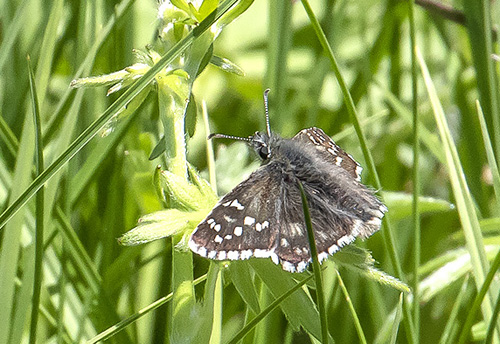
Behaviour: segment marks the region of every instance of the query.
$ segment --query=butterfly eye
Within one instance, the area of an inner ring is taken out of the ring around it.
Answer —
[[[268,146],[262,145],[258,151],[260,157],[264,160],[268,159],[270,156],[270,150]]]

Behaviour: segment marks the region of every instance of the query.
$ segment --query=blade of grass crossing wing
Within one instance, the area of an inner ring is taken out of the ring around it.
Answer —
[[[299,180],[298,184],[301,194],[302,203],[304,216],[306,225],[311,256],[312,257],[313,271],[315,279],[317,298],[317,302],[320,318],[322,338],[322,343],[328,343],[328,324],[325,306],[325,302],[323,286],[320,263],[319,264],[318,256],[310,214],[307,202],[307,198],[302,185]]]
[[[307,0],[302,0],[303,6],[306,12],[320,42],[331,63],[332,68],[336,77],[344,98],[344,103],[348,111],[352,123],[355,129],[367,164],[367,168],[373,179],[375,188],[380,190],[382,187],[375,166],[372,156],[368,148],[365,137],[360,125],[354,103],[351,95],[345,82],[336,59],[325,35],[312,9]],[[395,245],[395,243],[389,218],[389,213],[383,217],[384,229],[382,232],[385,244],[392,262],[393,266],[396,271],[397,277],[403,278],[403,272]],[[407,337],[410,343],[415,343],[416,341],[414,326],[411,320],[410,310],[405,302],[403,305],[405,315],[403,319],[405,324]]]

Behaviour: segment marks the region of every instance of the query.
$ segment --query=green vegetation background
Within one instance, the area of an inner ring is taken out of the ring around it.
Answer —
[[[355,244],[370,249],[379,269],[407,283],[414,293],[405,294],[351,269],[341,268],[330,259],[323,271],[329,334],[337,343],[396,343],[451,343],[475,341],[500,342],[497,322],[499,286],[489,279],[497,268],[500,230],[498,159],[500,155],[500,124],[497,80],[499,63],[490,55],[497,50],[498,3],[486,1],[437,3],[422,1],[414,9],[414,34],[423,59],[412,60],[410,1],[347,1],[319,0],[311,2],[345,79],[381,182],[381,193],[389,207],[392,241],[388,237],[386,225],[368,241]],[[194,270],[175,272],[172,238],[132,247],[119,246],[116,239],[135,226],[141,216],[163,209],[152,180],[156,166],[165,162],[161,159],[147,160],[162,135],[156,92],[151,92],[139,108],[127,117],[111,121],[109,136],[97,135],[66,159],[62,169],[45,184],[44,195],[32,199],[0,229],[0,344],[26,342],[30,336],[30,319],[35,271],[43,270],[40,299],[36,340],[40,343],[85,342],[165,296],[165,304],[135,321],[120,324],[112,332],[111,343],[146,343],[193,342],[193,333],[213,342],[227,342],[256,316],[260,324],[246,332],[244,343],[299,343],[319,341],[319,323],[314,283],[301,290],[301,302],[283,302],[263,319],[257,315],[305,276],[285,274],[268,262],[239,262],[235,271],[194,256]],[[158,22],[156,1],[77,1],[3,0],[0,15],[0,209],[5,210],[27,189],[37,172],[34,156],[43,147],[44,166],[50,166],[124,91],[106,96],[107,88],[69,89],[69,84],[76,77],[107,74],[135,63],[132,49],[142,49],[156,39]],[[285,137],[291,137],[304,127],[319,126],[366,168],[367,163],[329,56],[324,50],[301,2],[256,0],[238,19],[226,26],[214,44],[214,54],[230,59],[245,72],[245,77],[228,73],[210,64],[194,82],[194,95],[198,104],[206,100],[211,131],[246,137],[264,128],[262,90],[270,88],[271,128]],[[240,143],[215,142],[218,195],[222,195],[246,177],[257,166],[255,157]],[[206,131],[199,106],[194,136],[188,138],[187,159],[207,178]],[[197,301],[182,311],[183,301],[172,295],[174,273],[203,278],[195,287]],[[35,253],[35,233],[41,221],[44,225],[43,258]],[[420,194],[418,225],[414,220],[413,190]],[[416,134],[420,147],[417,179],[413,165]],[[34,113],[39,115],[43,141],[35,136]],[[362,181],[374,187],[376,178],[367,168]],[[269,290],[269,277],[279,279],[283,289]],[[30,55],[34,84],[31,88],[26,55]],[[418,111],[419,132],[414,132],[415,105]],[[418,82],[416,95],[412,86],[412,70]],[[31,105],[35,88],[39,107]],[[482,112],[489,133],[481,129]]]

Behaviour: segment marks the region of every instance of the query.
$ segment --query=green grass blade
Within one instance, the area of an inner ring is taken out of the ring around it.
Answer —
[[[456,147],[451,136],[445,116],[425,62],[419,50],[417,48],[417,56],[430,100],[445,152],[447,167],[460,219],[465,236],[467,245],[471,258],[476,284],[478,288],[484,283],[486,272],[489,266],[484,248],[481,231],[474,204],[466,181],[464,172],[462,168]],[[484,315],[487,320],[491,317],[491,304],[488,300],[483,306]]]
[[[173,293],[170,293],[138,311],[138,312],[132,315],[100,333],[87,342],[87,344],[94,344],[98,342],[103,341],[111,337],[124,329],[129,325],[133,323],[150,312],[158,308],[172,300],[173,296]],[[194,280],[194,286],[206,280],[207,276],[206,274]]]
[[[340,273],[336,270],[337,275],[339,284],[343,293],[354,321],[354,323],[359,339],[361,343],[365,344],[367,343],[365,335],[360,323],[359,318],[354,307],[352,303],[352,300],[342,279]]]
[[[27,6],[30,2],[30,0],[24,0],[17,9],[15,14],[8,27],[7,27],[3,36],[4,38],[0,46],[0,70],[4,70],[4,65],[8,59],[9,54],[10,54],[15,42],[22,30],[25,24],[25,19],[28,17],[25,15]]]
[[[500,102],[498,98],[498,81],[497,74],[492,57],[493,49],[492,26],[491,17],[493,12],[489,1],[481,0],[483,1],[463,1],[464,12],[466,17],[471,47],[471,52],[474,59],[474,64],[477,75],[477,87],[481,98],[481,102],[485,110],[488,123],[492,125],[494,139],[498,162],[500,159],[500,117],[499,108]]]
[[[336,77],[344,98],[344,102],[348,111],[352,123],[356,131],[364,157],[367,163],[367,167],[374,181],[374,185],[376,189],[382,189],[381,183],[376,170],[373,158],[368,148],[365,137],[360,125],[354,103],[350,93],[342,75],[336,59],[316,16],[315,15],[307,0],[302,0],[302,3],[320,42],[331,63],[332,68]],[[396,248],[393,234],[389,219],[389,215],[386,214],[383,219],[384,226],[383,235],[387,250],[388,250],[392,263],[397,275],[396,277],[403,278],[403,272]],[[416,340],[414,327],[411,321],[409,309],[405,302],[403,306],[405,313],[404,321],[407,331],[408,340],[413,344]]]
[[[60,35],[58,35],[58,31],[59,27],[62,23],[64,16],[64,0],[55,0],[52,4],[48,21],[45,27],[42,43],[36,66],[36,76],[35,80],[39,90],[41,90],[40,97],[41,101],[40,106],[43,110],[45,99],[45,94],[49,88],[48,85],[50,76],[52,72],[52,65],[55,54],[55,47]]]
[[[497,298],[492,317],[489,322],[487,331],[484,343],[488,344],[492,343],[496,325],[497,321],[500,311],[500,293]]]
[[[397,337],[398,331],[402,316],[403,299],[404,295],[403,293],[400,293],[400,297],[396,308],[396,312],[393,325],[391,331],[391,338],[389,343],[392,344],[396,344],[397,342]],[[413,296],[415,297],[414,293]]]
[[[217,344],[222,342],[222,325],[223,303],[223,294],[222,271],[219,269],[217,269],[217,277],[214,290],[213,305],[213,317],[211,333],[210,338],[210,344]],[[211,264],[219,264],[214,262]]]
[[[79,168],[77,173],[70,179],[69,196],[69,203],[73,205],[81,194],[88,186],[92,179],[99,170],[99,167],[102,166],[103,162],[114,150],[119,143],[123,138],[134,121],[140,114],[138,110],[149,93],[149,88],[145,88],[129,103],[127,108],[119,115],[125,118],[119,123],[114,131],[106,137],[101,139],[99,143],[86,159],[84,164]]]
[[[6,145],[9,152],[13,157],[15,157],[18,147],[18,143],[17,138],[12,131],[7,123],[1,115],[0,117],[0,139],[1,137],[3,143]]]
[[[0,301],[0,308],[2,311],[2,317],[6,321],[0,321],[0,344],[4,344],[9,343],[9,336],[11,333],[11,328],[12,314],[15,301],[14,294],[16,286],[15,281],[18,269],[18,259],[21,247],[21,235],[24,222],[24,211],[13,218],[11,222],[6,226],[7,229],[2,238],[0,253],[0,287],[2,294]],[[23,191],[29,184],[31,176],[33,164],[34,140],[34,124],[31,116],[24,116],[23,130],[21,136],[19,147],[16,157],[16,165],[13,174],[12,182],[9,191],[10,204],[13,204],[12,200],[21,195]]]
[[[36,337],[40,299],[42,277],[43,279],[42,271],[44,238],[43,234],[44,230],[44,189],[42,186],[36,195],[36,215],[35,254],[35,267],[34,271],[33,292],[29,342],[31,344],[36,343]],[[32,72],[29,56],[28,63],[31,97],[35,134],[35,145],[36,153],[35,157],[36,163],[36,172],[38,176],[42,172],[44,167],[42,134],[41,127],[41,123],[39,106],[34,78],[33,71]]]
[[[112,32],[121,18],[126,14],[128,10],[134,2],[134,0],[126,0],[117,6],[114,12],[93,43],[72,79],[76,79],[84,75],[89,74],[98,52],[101,47]],[[55,111],[53,116],[49,120],[44,131],[44,142],[50,142],[54,134],[61,129],[63,118],[66,114],[68,105],[75,93],[74,90],[68,87],[61,98]]]
[[[485,148],[488,162],[492,175],[493,185],[497,202],[497,207],[500,207],[500,175],[495,157],[494,151],[491,143],[485,118],[479,101],[476,101],[476,106],[478,117],[480,124]]]
[[[474,323],[476,319],[477,313],[490,286],[497,271],[500,267],[500,250],[496,256],[492,263],[487,275],[471,307],[469,308],[467,317],[462,329],[458,342],[460,344],[466,343],[469,337],[471,328]]]
[[[315,276],[311,275],[306,278],[294,286],[277,298],[267,307],[258,314],[239,331],[227,344],[235,344],[242,339],[247,334],[262,320],[271,312],[275,309],[288,297],[298,290],[310,280]]]
[[[464,306],[464,302],[469,298],[471,293],[469,287],[470,281],[470,277],[468,274],[464,279],[462,286],[451,311],[447,322],[442,335],[440,339],[439,344],[453,343],[456,342],[456,336],[459,330],[459,320],[458,322],[459,310]]]
[[[275,121],[271,122],[279,125],[281,133],[285,135],[291,134],[292,129],[290,126],[290,121],[281,116],[273,116],[274,112],[279,113],[288,110],[287,104],[286,95],[288,81],[287,76],[287,63],[282,63],[289,58],[290,51],[292,47],[292,34],[293,30],[291,25],[292,13],[292,3],[288,1],[271,1],[269,4],[269,23],[268,27],[269,35],[269,45],[267,51],[267,57],[266,76],[264,80],[266,87],[271,89],[270,96],[270,117]]]
[[[51,178],[99,132],[106,124],[112,116],[116,114],[144,89],[153,79],[158,72],[169,64],[190,46],[194,40],[202,34],[212,25],[238,1],[236,0],[227,0],[222,3],[218,9],[185,37],[169,50],[155,65],[129,88],[111,105],[105,110],[103,114],[90,125],[69,147],[28,186],[25,190],[0,216],[0,232],[5,225],[34,194],[39,189]]]
[[[309,209],[305,192],[301,182],[298,180],[298,185],[300,190],[305,221],[312,260],[313,271],[315,279],[317,298],[317,304],[319,312],[321,326],[322,340],[323,343],[328,343],[328,324],[326,311],[322,277],[320,263],[318,258],[318,254]]]
[[[418,271],[421,259],[421,238],[419,197],[421,188],[419,164],[420,156],[420,121],[418,109],[418,89],[417,76],[418,69],[416,58],[416,30],[414,14],[414,0],[408,1],[409,11],[410,38],[411,44],[411,65],[412,87],[412,101],[413,123],[413,160],[412,177],[413,187],[413,201],[412,205],[413,215],[414,250],[413,265],[413,320],[416,338],[418,343],[420,336],[420,295],[418,290],[419,282],[419,276]]]

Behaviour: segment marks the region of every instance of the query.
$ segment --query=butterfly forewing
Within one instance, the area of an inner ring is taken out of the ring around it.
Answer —
[[[362,167],[357,163],[351,155],[347,153],[334,142],[329,136],[325,134],[323,130],[315,127],[311,127],[300,131],[292,140],[300,141],[307,144],[313,144],[318,152],[325,160],[343,168],[355,179],[359,182],[361,179]]]
[[[276,264],[279,260],[274,252],[275,241],[278,233],[276,222],[279,216],[278,204],[274,202],[275,196],[279,191],[279,184],[267,165],[253,172],[249,178],[238,185],[231,192],[224,196],[205,219],[198,226],[193,233],[189,242],[190,248],[202,256],[219,260],[227,260],[247,259],[253,256],[258,257],[271,257]]]

